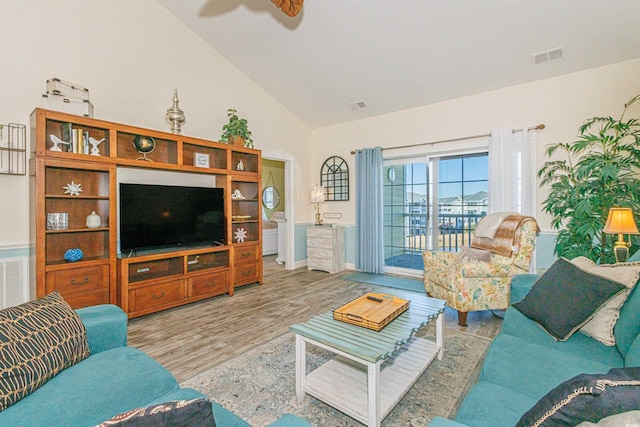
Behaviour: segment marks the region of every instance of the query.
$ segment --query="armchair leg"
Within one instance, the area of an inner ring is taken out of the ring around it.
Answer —
[[[468,312],[463,312],[458,310],[458,324],[461,326],[467,326],[467,318]]]

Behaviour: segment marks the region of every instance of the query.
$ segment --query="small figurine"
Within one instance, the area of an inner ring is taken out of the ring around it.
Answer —
[[[239,189],[237,189],[232,193],[231,198],[234,200],[241,200],[246,198],[241,194],[241,193]]]
[[[243,228],[238,228],[235,232],[235,236],[234,236],[237,242],[244,242],[246,237],[247,237],[247,231]]]
[[[50,134],[49,137],[51,141],[54,145],[50,149],[50,151],[54,151],[61,152],[62,150],[59,145],[70,145],[70,143],[63,141],[53,134]]]
[[[77,184],[73,181],[62,187],[66,190],[64,194],[69,194],[73,196],[79,196],[82,191],[80,182]]]
[[[237,163],[236,170],[240,171],[244,171],[245,170],[245,166],[243,161],[241,160]]]
[[[90,155],[95,156],[100,156],[100,153],[98,149],[98,145],[103,142],[107,138],[104,138],[100,140],[99,141],[94,138],[90,136],[89,138],[88,138],[92,148],[91,147]]]

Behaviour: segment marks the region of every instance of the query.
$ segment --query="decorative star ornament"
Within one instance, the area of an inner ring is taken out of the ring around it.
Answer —
[[[243,228],[239,228],[235,231],[234,235],[237,242],[244,242],[246,237],[247,237],[247,231]]]
[[[82,191],[80,182],[77,184],[73,181],[62,188],[66,190],[64,194],[69,194],[73,196],[79,196]]]

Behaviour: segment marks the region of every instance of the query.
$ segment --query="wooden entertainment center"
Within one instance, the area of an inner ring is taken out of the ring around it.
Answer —
[[[31,115],[31,142],[35,149],[30,164],[31,241],[36,246],[31,268],[37,298],[57,290],[73,308],[106,303],[118,304],[131,318],[226,293],[232,296],[235,288],[252,283],[262,284],[261,166],[261,151],[247,148],[46,110],[37,108]],[[118,169],[126,167],[215,176],[215,187],[224,188],[225,240],[222,245],[159,251],[149,251],[139,255],[118,254],[118,218],[117,179]],[[67,144],[53,144],[56,139],[68,142],[75,132],[78,140],[93,140],[94,155],[86,143],[75,152],[67,152]],[[156,148],[145,155],[134,148],[134,139],[152,138]],[[83,258],[76,261],[65,260],[65,251],[76,248],[83,250]],[[99,215],[102,222],[98,227],[89,228],[87,218],[93,212]],[[66,223],[59,224],[48,220],[48,214],[66,213]],[[70,189],[81,189],[78,195],[68,193]],[[238,189],[243,198],[232,195]]]

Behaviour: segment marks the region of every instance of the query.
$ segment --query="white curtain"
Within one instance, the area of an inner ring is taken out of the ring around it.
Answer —
[[[526,215],[535,216],[535,193],[536,187],[535,154],[536,132],[529,132],[526,126],[520,131],[515,132],[511,129],[497,129],[492,131],[489,141],[489,212],[516,211]]]

